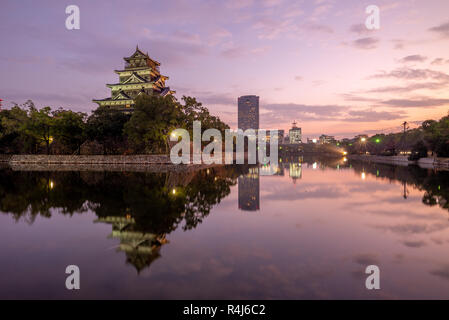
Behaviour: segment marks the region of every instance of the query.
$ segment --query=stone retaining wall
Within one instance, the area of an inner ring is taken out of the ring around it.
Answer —
[[[414,164],[419,166],[423,168],[438,169],[449,169],[449,158],[422,158],[417,161],[413,161],[409,160],[407,156],[384,156],[362,155],[348,155],[347,157],[352,160],[357,160],[370,162],[390,164],[400,165],[404,165],[406,166],[410,164]]]
[[[9,162],[11,157],[12,157],[12,155],[8,155],[0,154],[0,163],[7,163]]]
[[[9,158],[8,163],[13,164],[136,164],[140,165],[151,164],[171,164],[169,156],[165,155],[106,155],[107,156],[101,155],[14,155]]]

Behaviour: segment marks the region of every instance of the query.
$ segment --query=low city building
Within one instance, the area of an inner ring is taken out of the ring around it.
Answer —
[[[296,126],[296,122],[294,121],[292,125],[292,127],[289,131],[289,140],[290,144],[298,144],[302,143],[302,133],[301,128]]]
[[[334,136],[329,136],[324,134],[319,137],[319,143],[322,144],[336,144],[336,140]]]

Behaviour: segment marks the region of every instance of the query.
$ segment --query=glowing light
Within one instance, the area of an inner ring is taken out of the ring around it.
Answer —
[[[365,172],[362,172],[361,175],[361,179],[364,180],[366,179],[366,175]]]
[[[317,139],[313,139],[312,141],[313,143],[317,143]]]
[[[361,139],[362,142],[365,142],[366,140],[365,136],[364,138],[363,136]]]
[[[344,150],[343,155],[347,155],[348,154],[346,150],[345,152]]]
[[[54,184],[53,181],[50,181],[49,184],[49,188],[52,189],[54,188]]]
[[[380,143],[380,139],[378,137],[375,141],[376,143]]]
[[[317,168],[317,164],[315,161],[312,166],[314,170]]]
[[[172,132],[171,135],[171,137],[176,137],[176,133],[174,132]]]
[[[173,188],[172,193],[174,196],[176,194],[176,190],[177,189]]]
[[[345,156],[343,159],[344,162],[347,162],[347,158]]]

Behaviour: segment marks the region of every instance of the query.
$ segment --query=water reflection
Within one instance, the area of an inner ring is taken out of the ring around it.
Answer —
[[[120,239],[118,250],[126,253],[126,261],[135,267],[138,273],[159,257],[159,248],[167,242],[165,236],[180,227],[184,230],[194,229],[210,213],[211,209],[230,193],[230,187],[235,184],[239,173],[231,167],[204,169],[198,172],[153,174],[129,172],[125,173],[109,172],[17,172],[9,170],[0,170],[0,179],[3,183],[0,187],[0,211],[12,215],[16,221],[23,220],[32,225],[37,216],[51,217],[53,208],[65,215],[92,211],[99,217],[94,222],[112,224],[111,238]]]
[[[238,206],[240,210],[247,211],[255,211],[259,210],[260,206],[260,186],[259,167],[248,167],[248,173],[240,175],[238,178]]]
[[[98,288],[108,288],[103,284],[117,281],[114,292],[123,292],[122,297],[135,293],[135,297],[175,298],[266,298],[367,297],[363,290],[364,266],[375,263],[392,276],[383,283],[400,283],[399,288],[386,288],[382,293],[415,298],[419,293],[410,294],[409,278],[418,281],[430,293],[434,288],[433,277],[448,280],[449,261],[443,257],[449,243],[447,235],[448,224],[442,210],[448,213],[449,173],[416,168],[354,162],[339,158],[283,158],[277,167],[234,166],[181,173],[108,172],[43,172],[0,170],[0,210],[3,214],[1,258],[4,263],[0,280],[3,287],[11,288],[23,275],[7,264],[18,268],[31,262],[44,271],[53,264],[44,260],[52,254],[65,262],[72,259],[85,263],[84,268],[98,268],[90,272],[98,278]],[[7,225],[11,218],[33,224],[33,228],[21,228],[25,223]],[[81,218],[58,220],[58,218],[78,215],[85,218],[85,224],[78,224]],[[61,233],[72,232],[72,244]],[[242,210],[258,210],[258,214],[242,214]],[[266,169],[276,173],[272,176],[262,176]],[[52,217],[44,229],[42,221]],[[63,269],[58,265],[49,274]],[[19,287],[26,291],[28,287],[25,282]],[[113,293],[101,292],[107,298]],[[68,250],[67,260],[61,258]],[[420,277],[413,276],[418,270]]]

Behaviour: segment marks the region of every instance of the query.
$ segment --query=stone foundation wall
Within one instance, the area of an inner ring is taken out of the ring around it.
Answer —
[[[166,155],[107,155],[108,156],[100,155],[12,155],[5,161],[11,164],[134,164],[138,165],[153,164],[171,164],[170,157]]]
[[[409,160],[407,156],[385,156],[363,155],[348,155],[347,157],[352,160],[357,160],[369,162],[389,164],[402,165],[416,164],[422,168],[439,169],[449,169],[449,158],[422,158],[417,161],[413,161]]]
[[[8,155],[0,154],[0,163],[8,163],[10,160],[12,156],[13,155]]]

